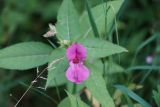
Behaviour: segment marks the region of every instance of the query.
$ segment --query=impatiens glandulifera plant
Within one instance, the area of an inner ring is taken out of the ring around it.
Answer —
[[[31,84],[31,87],[37,79],[44,73],[42,72],[48,71],[47,81],[45,88],[58,86],[66,84],[68,97],[62,101],[59,105],[59,107],[66,107],[66,103],[68,98],[72,104],[68,107],[75,107],[75,103],[80,107],[88,107],[88,105],[75,96],[70,94],[74,88],[76,89],[74,93],[78,93],[85,88],[87,89],[102,107],[115,107],[114,102],[108,91],[106,86],[107,82],[104,76],[107,75],[107,70],[103,70],[103,66],[109,66],[107,58],[108,57],[115,54],[119,54],[123,52],[127,52],[128,51],[124,48],[111,42],[106,40],[112,33],[115,21],[115,17],[124,1],[120,0],[106,2],[98,5],[90,9],[91,17],[86,10],[80,17],[79,17],[73,4],[71,0],[63,0],[63,2],[59,9],[56,26],[54,27],[50,25],[51,29],[43,36],[48,39],[52,46],[39,42],[29,42],[21,43],[14,45],[10,46],[0,50],[0,67],[2,68],[14,70],[25,70],[33,68],[37,68],[42,65],[48,63],[48,65],[35,79]],[[110,67],[110,73],[121,72],[123,71],[123,68],[117,64],[113,62],[112,67]],[[94,24],[97,31],[100,37],[95,38],[94,36],[95,34],[90,19],[94,19]],[[54,42],[52,42],[47,38],[53,38],[55,37],[59,40],[55,41],[61,45],[59,47],[55,47]],[[103,63],[101,62],[103,58]],[[18,102],[15,106],[17,106]]]

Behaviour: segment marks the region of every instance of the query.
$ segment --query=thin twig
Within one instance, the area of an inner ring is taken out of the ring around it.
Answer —
[[[28,88],[21,97],[15,105],[14,107],[18,107],[17,106],[23,98],[32,87],[34,84],[35,83],[37,82],[37,79],[41,77],[41,76],[46,70],[51,69],[55,69],[55,67],[52,67],[53,65],[54,64],[61,60],[62,59],[64,58],[59,58],[61,59],[57,59],[51,62],[48,66],[49,67],[47,67],[44,69],[43,70],[38,76],[39,71],[37,67],[37,76],[31,83]],[[45,89],[46,89],[46,88],[45,87]]]

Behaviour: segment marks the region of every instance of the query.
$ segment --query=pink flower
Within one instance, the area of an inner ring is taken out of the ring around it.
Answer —
[[[151,56],[147,56],[146,58],[146,62],[149,64],[151,64],[153,60],[153,57]]]
[[[89,77],[89,70],[84,64],[84,62],[86,58],[86,49],[83,45],[75,43],[76,44],[72,44],[67,50],[66,55],[70,65],[67,71],[66,70],[66,75],[67,79],[71,81],[72,82],[79,84],[84,81]]]
[[[66,75],[69,81],[70,80],[72,82],[79,84],[80,83],[87,79],[89,76],[89,72],[88,68],[84,65],[83,64],[83,63],[74,64],[73,62],[70,62],[70,66],[66,72]]]
[[[83,45],[75,43],[76,44],[72,44],[67,50],[67,53],[66,54],[69,61],[72,61],[76,63],[76,62],[79,63],[77,61],[83,62],[86,58],[86,49]]]

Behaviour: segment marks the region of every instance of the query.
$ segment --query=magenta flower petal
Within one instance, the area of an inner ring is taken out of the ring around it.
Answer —
[[[70,62],[70,66],[66,72],[66,76],[69,81],[70,79],[70,81],[75,83],[78,84],[79,84],[84,81],[88,78],[90,73],[88,68],[84,65],[82,64],[84,63],[73,64],[75,63]]]
[[[83,45],[75,43],[76,44],[72,44],[67,50],[67,51],[66,55],[69,61],[72,61],[76,63],[81,62],[83,62],[86,58],[86,49]]]

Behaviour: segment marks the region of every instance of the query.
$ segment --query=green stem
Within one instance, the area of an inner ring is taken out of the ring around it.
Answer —
[[[73,84],[73,87],[72,94],[76,93],[76,84]]]

